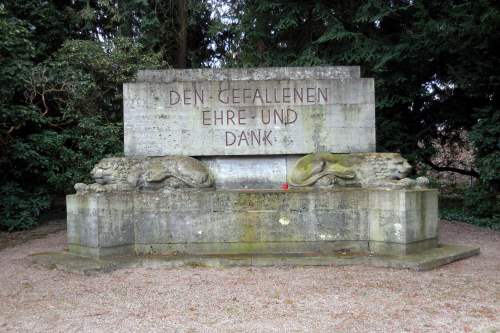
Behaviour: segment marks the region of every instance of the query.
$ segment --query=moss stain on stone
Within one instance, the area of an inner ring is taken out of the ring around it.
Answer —
[[[308,154],[297,161],[289,177],[289,182],[294,185],[301,186],[308,185],[309,182],[313,182],[325,175],[329,174],[333,174],[342,178],[355,178],[355,173],[352,167],[357,161],[349,154],[336,154],[320,152],[321,153]]]
[[[244,242],[253,242],[257,241],[255,226],[254,225],[250,223],[245,223],[247,224],[243,224],[243,234],[241,238],[241,241]]]

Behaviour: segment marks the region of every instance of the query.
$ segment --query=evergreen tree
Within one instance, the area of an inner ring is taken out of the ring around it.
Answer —
[[[379,151],[400,151],[413,162],[423,163],[439,171],[453,171],[478,178],[478,185],[468,196],[469,207],[482,216],[498,216],[500,206],[498,202],[500,175],[499,142],[500,85],[500,14],[498,2],[485,0],[405,1],[329,1],[325,0],[303,1],[250,1],[241,0],[226,2],[230,9],[227,20],[238,23],[232,26],[233,34],[228,65],[237,66],[360,65],[364,76],[376,78],[377,145]],[[465,144],[463,133],[468,133],[475,150],[476,166],[472,169],[463,169],[447,165],[437,165],[431,161],[436,152],[435,142],[445,145],[454,143]]]

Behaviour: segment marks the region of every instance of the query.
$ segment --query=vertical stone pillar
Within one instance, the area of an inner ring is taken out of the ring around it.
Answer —
[[[132,196],[128,193],[95,193],[91,195],[70,195],[66,197],[67,211],[68,238],[69,250],[74,253],[96,257],[120,254],[134,254],[135,240],[133,208],[133,203]]]
[[[438,222],[438,191],[429,189],[420,189],[416,190],[369,190],[370,250],[377,254],[400,255],[410,254],[437,246],[438,238],[437,230]]]

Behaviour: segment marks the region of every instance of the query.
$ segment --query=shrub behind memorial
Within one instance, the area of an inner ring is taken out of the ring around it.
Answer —
[[[0,18],[1,80],[0,96],[1,108],[0,165],[2,172],[0,176],[0,228],[9,230],[29,228],[35,224],[40,213],[49,206],[54,195],[72,192],[72,183],[87,179],[89,171],[98,160],[109,153],[115,155],[122,152],[121,83],[132,79],[138,68],[155,68],[161,63],[159,55],[144,51],[141,45],[126,38],[116,38],[105,43],[88,40],[67,40],[56,52],[39,63],[35,63],[36,54],[28,23],[8,16],[4,10]]]

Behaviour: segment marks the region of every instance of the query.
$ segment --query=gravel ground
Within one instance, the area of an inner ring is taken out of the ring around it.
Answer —
[[[171,332],[246,331],[259,332],[282,331],[291,332],[500,332],[500,233],[463,224],[442,221],[440,231],[441,242],[448,243],[480,245],[481,255],[427,272],[362,267],[230,268],[130,269],[87,276],[40,268],[30,265],[25,258],[31,253],[64,249],[65,245],[65,231],[60,231],[0,251],[0,332],[108,332],[112,331]]]

